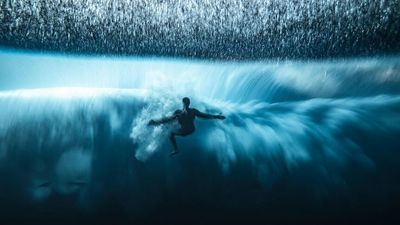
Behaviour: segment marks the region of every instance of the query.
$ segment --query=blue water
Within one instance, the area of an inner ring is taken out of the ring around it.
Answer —
[[[49,223],[209,223],[213,222],[234,223],[328,223],[332,224],[396,222],[400,199],[400,71],[399,57],[309,61],[218,62],[167,59],[163,58],[112,58],[45,55],[2,51],[0,55],[0,127],[0,220],[10,223],[38,222]],[[176,127],[174,123],[157,127],[147,127],[148,120],[170,114],[181,106],[181,99],[184,95],[191,98],[193,107],[205,112],[226,115],[226,120],[196,120],[196,133],[187,137],[177,139],[181,152],[173,157],[168,157],[172,147],[168,139],[168,132]]]

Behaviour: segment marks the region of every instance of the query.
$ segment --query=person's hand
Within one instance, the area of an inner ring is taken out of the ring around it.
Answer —
[[[215,118],[218,119],[222,119],[222,120],[226,118],[225,116],[221,115],[216,115]]]
[[[149,127],[151,125],[156,125],[157,123],[155,120],[151,119],[148,123]]]

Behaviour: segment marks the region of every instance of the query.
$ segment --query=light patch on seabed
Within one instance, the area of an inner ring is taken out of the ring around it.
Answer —
[[[59,159],[56,166],[55,171],[55,189],[59,192],[66,194],[79,191],[82,188],[88,185],[90,181],[91,167],[91,162],[92,158],[90,150],[76,148],[64,152]]]
[[[57,161],[54,168],[48,164],[39,159],[34,159],[34,165],[29,173],[29,182],[26,188],[33,201],[39,202],[45,200],[53,193],[58,193],[64,195],[74,193],[79,193],[87,187],[91,180],[91,165],[92,155],[91,150],[75,148],[74,149],[70,149],[63,152]]]

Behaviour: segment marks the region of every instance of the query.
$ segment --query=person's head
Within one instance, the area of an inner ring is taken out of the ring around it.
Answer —
[[[184,108],[188,108],[190,104],[190,99],[188,97],[184,97],[182,100],[183,106]]]

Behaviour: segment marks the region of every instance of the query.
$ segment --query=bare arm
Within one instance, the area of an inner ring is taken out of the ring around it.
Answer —
[[[225,119],[225,116],[221,115],[214,115],[201,112],[199,110],[195,109],[195,113],[197,117],[205,119]]]
[[[171,116],[165,117],[157,120],[151,119],[148,123],[148,125],[158,125],[171,122],[175,120],[175,118],[176,120],[179,112],[178,111],[174,111],[176,112]]]

